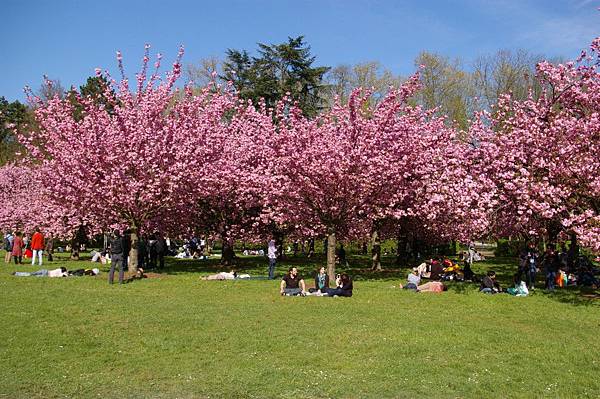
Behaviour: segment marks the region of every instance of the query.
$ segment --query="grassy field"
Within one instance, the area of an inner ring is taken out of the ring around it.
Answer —
[[[201,261],[169,260],[167,269],[157,278],[137,280],[127,284],[108,286],[105,267],[101,276],[57,279],[14,277],[15,264],[0,266],[0,398],[399,398],[430,397],[600,397],[600,302],[571,289],[549,294],[538,289],[530,298],[478,294],[475,285],[456,283],[444,294],[413,293],[392,288],[406,275],[406,269],[374,273],[366,270],[366,258],[350,257],[356,282],[353,298],[279,297],[277,281],[200,281],[198,276],[220,270],[217,260]],[[496,259],[476,265],[479,273],[493,267],[506,282],[516,266],[514,260]],[[255,275],[266,275],[266,261],[259,258],[242,258],[239,270]],[[305,274],[323,260],[300,259],[286,261],[277,269],[280,274],[291,264],[298,265]],[[91,262],[59,260],[48,267],[63,265],[70,269],[92,266]],[[18,270],[35,270],[29,265]]]

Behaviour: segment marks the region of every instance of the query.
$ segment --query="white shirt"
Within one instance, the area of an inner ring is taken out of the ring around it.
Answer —
[[[275,242],[274,240],[270,240],[268,244],[268,258],[273,259],[274,259],[277,257],[276,252]]]
[[[62,271],[59,267],[58,269],[50,270],[48,272],[48,277],[66,277],[67,275],[67,273]]]

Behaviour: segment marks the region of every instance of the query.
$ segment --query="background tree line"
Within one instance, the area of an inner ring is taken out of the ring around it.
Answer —
[[[186,78],[200,88],[213,80],[224,82],[231,81],[242,98],[249,99],[256,103],[263,97],[268,108],[289,93],[299,104],[301,109],[310,117],[322,110],[332,108],[337,98],[342,104],[346,104],[353,89],[361,87],[373,90],[371,101],[376,101],[386,95],[390,87],[398,87],[406,78],[396,74],[377,61],[366,61],[352,65],[342,64],[335,66],[315,66],[316,61],[303,37],[299,36],[280,44],[259,44],[255,56],[244,50],[228,49],[222,59],[218,57],[205,58],[186,66]],[[500,50],[495,53],[482,55],[469,63],[440,54],[424,51],[417,56],[413,64],[421,70],[421,88],[414,101],[427,109],[436,109],[437,115],[447,115],[450,123],[456,122],[457,126],[463,129],[468,128],[468,121],[477,111],[490,108],[501,94],[511,92],[516,99],[525,99],[531,90],[536,98],[540,95],[541,87],[535,78],[535,65],[545,57],[525,50]]]
[[[361,87],[373,90],[370,101],[375,102],[387,94],[390,87],[397,88],[406,78],[396,74],[377,61],[366,61],[352,65],[320,66],[303,36],[297,36],[278,44],[259,43],[254,55],[245,49],[227,49],[223,58],[215,57],[204,58],[193,64],[188,64],[185,69],[187,80],[199,88],[211,81],[231,82],[241,98],[251,100],[257,105],[262,100],[268,108],[273,106],[287,94],[294,100],[307,116],[313,117],[324,110],[331,109],[336,100],[346,104],[353,89]],[[526,98],[531,90],[536,98],[542,90],[535,77],[535,66],[543,57],[524,50],[501,50],[493,54],[481,55],[469,64],[460,59],[425,51],[418,55],[413,64],[421,69],[420,77],[422,88],[416,95],[413,101],[428,110],[435,109],[437,115],[448,115],[448,123],[467,130],[469,121],[476,111],[490,108],[501,94],[510,92],[518,100]],[[10,161],[19,153],[19,146],[14,137],[14,129],[33,128],[32,105],[16,101],[10,102],[0,96],[0,165]],[[56,96],[69,98],[76,104],[72,89],[66,90],[57,79],[50,85],[42,84],[35,94],[44,101]],[[101,101],[106,83],[98,77],[90,77],[80,88],[80,93],[94,95]]]

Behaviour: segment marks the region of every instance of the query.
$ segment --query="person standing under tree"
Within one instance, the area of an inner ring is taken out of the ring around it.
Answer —
[[[33,253],[32,256],[32,266],[35,265],[36,257],[40,258],[39,259],[39,266],[42,267],[42,261],[43,251],[45,247],[44,241],[44,237],[39,228],[36,228],[35,232],[31,239],[31,249]]]
[[[162,270],[163,268],[164,270],[165,261],[164,263],[164,258],[167,252],[167,245],[165,240],[162,235],[163,234],[157,233],[156,249],[156,253],[158,257],[158,268]]]
[[[118,230],[114,230],[114,235],[110,245],[111,259],[111,266],[109,274],[108,279],[109,284],[113,284],[114,278],[115,267],[119,266],[119,283],[122,285],[124,276],[124,261],[123,258],[127,259],[124,255],[123,244],[123,238]]]
[[[12,250],[12,254],[15,264],[22,264],[23,249],[25,246],[22,236],[22,232],[16,232],[15,235],[13,242]]]
[[[53,240],[54,242],[52,235],[50,234],[46,240],[45,250],[48,258],[48,261],[53,261]]]
[[[7,232],[7,233],[4,238],[4,245],[6,253],[5,258],[5,263],[10,263],[12,254],[12,248],[13,244],[14,236],[11,232]]]
[[[520,279],[524,273],[525,275],[529,290],[531,291],[535,289],[535,283],[538,265],[539,253],[534,243],[530,242],[527,247],[525,251],[521,254],[520,259],[520,265],[518,274]]]
[[[144,235],[140,235],[137,242],[138,257],[137,264],[138,270],[139,268],[146,269],[147,267],[147,259],[148,255],[147,250],[147,243],[146,236]]]
[[[270,279],[274,279],[275,265],[276,267],[277,252],[274,237],[273,239],[272,237],[268,243],[268,249],[267,254],[269,262],[268,272],[269,278]]]

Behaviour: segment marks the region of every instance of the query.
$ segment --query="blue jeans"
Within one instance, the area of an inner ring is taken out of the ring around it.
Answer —
[[[480,292],[488,294],[493,294],[494,292],[491,288],[485,287],[487,288],[482,288],[480,291]]]
[[[546,274],[546,288],[550,290],[554,290],[555,289],[555,285],[556,273],[553,271],[548,271]]]
[[[15,272],[14,274],[15,276],[24,277],[28,276],[47,277],[48,275],[48,270],[46,269],[42,269],[35,272]]]
[[[529,269],[527,273],[527,283],[530,289],[535,287],[536,274],[536,270],[534,269]]]
[[[274,274],[276,263],[276,258],[269,258],[269,266],[268,271],[269,279],[274,279]]]
[[[326,290],[327,294],[332,297],[338,295],[336,296],[347,297],[351,297],[352,295],[352,291],[350,290],[344,290],[340,288],[337,288],[333,289],[331,288]]]
[[[119,283],[123,283],[124,275],[124,264],[125,262],[122,254],[113,254],[111,260],[111,266],[108,278],[108,282],[111,284],[113,283],[114,279],[115,268],[118,264],[120,268],[119,273]]]
[[[283,290],[285,295],[295,296],[296,295],[300,295],[302,291],[301,292],[301,288],[284,288],[284,290]]]

